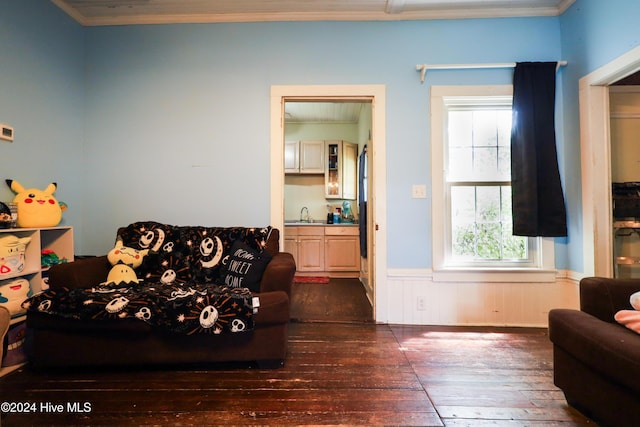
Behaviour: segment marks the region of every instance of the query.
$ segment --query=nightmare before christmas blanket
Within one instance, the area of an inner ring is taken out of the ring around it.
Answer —
[[[96,320],[135,318],[145,322],[154,327],[175,333],[183,334],[237,332],[251,331],[254,326],[254,317],[258,304],[246,288],[231,288],[208,284],[202,285],[191,283],[185,286],[151,283],[125,287],[101,286],[85,289],[49,289],[31,297],[23,303],[23,308],[33,312],[42,312],[67,318],[89,321]]]

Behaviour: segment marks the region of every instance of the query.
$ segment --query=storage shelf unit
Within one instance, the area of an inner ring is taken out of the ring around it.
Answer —
[[[59,258],[66,258],[67,262],[72,262],[74,259],[74,249],[73,228],[69,226],[60,226],[58,227],[36,228],[22,228],[0,229],[0,237],[7,235],[14,235],[19,238],[30,237],[31,239],[25,250],[25,264],[22,271],[4,275],[0,275],[0,280],[4,281],[12,279],[24,278],[29,282],[32,295],[40,292],[48,286],[44,280],[48,268],[43,268],[41,264],[41,254],[43,250],[51,250],[55,252]],[[0,377],[20,367],[22,365],[15,365],[0,368]],[[26,320],[26,315],[21,315],[12,318],[9,324],[13,325]]]
[[[613,222],[613,228],[615,241],[614,244],[614,252],[613,256],[614,260],[614,277],[621,277],[621,266],[634,269],[640,266],[640,256],[633,256],[630,254],[624,254],[625,250],[625,240],[635,239],[636,240],[640,239],[640,221],[633,219],[635,220],[617,220]]]

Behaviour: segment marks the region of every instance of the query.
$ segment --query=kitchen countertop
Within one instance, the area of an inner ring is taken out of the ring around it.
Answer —
[[[358,223],[341,223],[327,224],[326,221],[321,221],[303,222],[295,220],[285,220],[284,225],[285,227],[290,226],[358,226]]]

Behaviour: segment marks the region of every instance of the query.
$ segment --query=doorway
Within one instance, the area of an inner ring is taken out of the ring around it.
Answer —
[[[579,80],[579,88],[581,147],[583,235],[583,272],[585,276],[594,276],[613,277],[613,238],[611,188],[611,145],[609,91],[610,85],[640,70],[640,47],[637,47]]]
[[[347,86],[272,86],[271,91],[271,224],[284,231],[285,214],[284,197],[284,179],[285,103],[290,102],[335,102],[356,103],[363,102],[371,105],[371,139],[372,143],[367,152],[370,171],[367,214],[367,248],[366,269],[368,273],[369,297],[373,306],[374,321],[385,323],[387,319],[386,298],[379,297],[386,294],[386,218],[385,153],[385,89],[383,85],[351,85]],[[281,232],[281,247],[284,247],[283,236]]]

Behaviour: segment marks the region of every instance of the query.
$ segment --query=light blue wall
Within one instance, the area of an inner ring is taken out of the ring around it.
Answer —
[[[512,70],[430,71],[422,86],[414,65],[421,63],[472,63],[567,59],[570,63],[559,74],[558,148],[569,213],[569,238],[556,241],[558,267],[580,272],[582,268],[579,129],[577,88],[579,78],[639,44],[640,37],[634,18],[640,17],[640,4],[634,0],[578,0],[561,18],[478,19],[454,21],[267,23],[130,26],[83,28],[46,0],[0,0],[0,52],[10,52],[11,61],[0,61],[0,121],[16,127],[16,143],[0,143],[0,175],[40,187],[55,179],[59,184],[58,197],[71,205],[63,220],[75,227],[79,254],[103,253],[111,246],[116,227],[134,220],[149,219],[185,224],[266,224],[269,220],[269,91],[271,85],[308,84],[385,84],[387,89],[388,261],[389,268],[430,268],[430,200],[411,199],[411,184],[430,183],[429,94],[430,85],[457,84],[510,84]],[[0,183],[0,201],[12,198],[11,192]]]
[[[560,59],[559,18],[530,18],[411,22],[334,22],[168,25],[87,28],[86,166],[89,173],[82,177],[96,198],[87,197],[85,217],[99,226],[87,233],[84,242],[89,252],[103,252],[110,246],[115,226],[144,218],[183,224],[264,224],[269,222],[269,92],[271,85],[298,84],[385,84],[387,89],[387,132],[388,266],[392,268],[430,268],[430,201],[411,199],[411,184],[430,183],[429,92],[430,84],[510,84],[511,70],[439,72],[431,73],[423,86],[414,67],[419,63],[462,63]]]
[[[51,182],[58,182],[57,198],[67,203],[70,208],[63,214],[63,223],[76,226],[76,241],[80,243],[85,204],[83,180],[85,175],[83,164],[84,118],[84,29],[48,0],[0,0],[0,122],[14,127],[15,136],[14,143],[0,142],[0,201],[9,202],[15,197],[5,183],[5,179],[15,179],[25,186],[43,189]]]
[[[578,92],[579,79],[634,48],[640,44],[640,31],[638,25],[640,17],[640,2],[633,0],[577,0],[560,18],[562,49],[562,55],[570,63],[563,72],[564,124],[564,152],[559,155],[563,158],[564,177],[569,217],[569,238],[564,242],[567,259],[562,263],[571,271],[583,272],[582,248],[583,244],[582,233],[580,143],[579,104]]]

